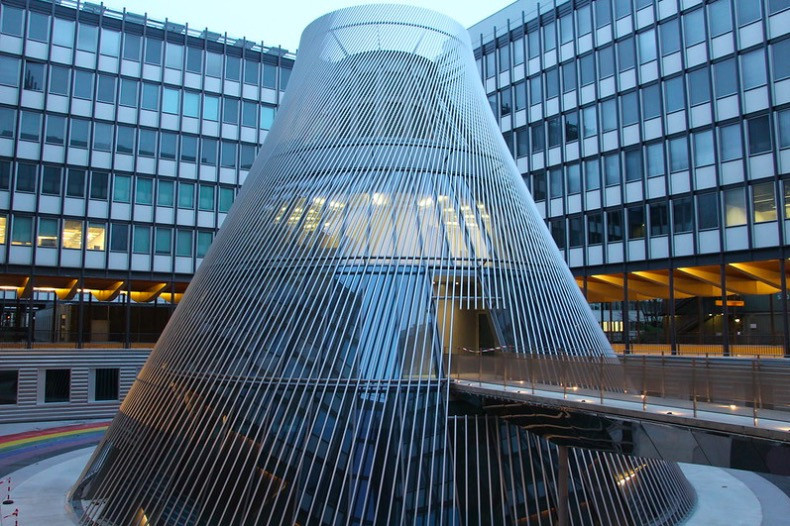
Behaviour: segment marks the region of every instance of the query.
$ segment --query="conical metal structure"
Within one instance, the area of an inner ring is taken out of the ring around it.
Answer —
[[[476,69],[467,32],[453,20],[424,9],[400,6],[370,6],[340,10],[317,19],[305,30],[285,101],[236,203],[174,315],[70,497],[85,524],[404,524],[547,523],[556,513],[556,449],[543,440],[495,419],[454,414],[445,366],[454,354],[494,347],[527,353],[610,356],[611,350],[531,200],[491,114]],[[575,523],[673,522],[684,515],[694,497],[675,466],[574,450],[572,457],[571,516]],[[644,472],[630,488],[618,487],[617,473]]]

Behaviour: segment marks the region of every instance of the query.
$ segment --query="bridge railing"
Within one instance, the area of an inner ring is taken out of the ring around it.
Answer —
[[[760,418],[783,421],[790,421],[790,364],[780,359],[751,359],[642,356],[597,357],[519,353],[498,350],[474,353],[460,350],[452,355],[445,355],[447,371],[454,380],[500,385],[507,389],[555,392],[588,402],[621,401],[641,403],[642,409],[666,407],[667,411],[697,417],[700,411],[712,412],[751,417],[758,426]]]

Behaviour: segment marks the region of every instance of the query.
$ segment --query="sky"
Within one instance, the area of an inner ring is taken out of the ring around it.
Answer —
[[[191,28],[201,30],[206,28],[216,33],[227,33],[229,37],[238,38],[244,37],[255,42],[263,41],[264,45],[273,47],[280,46],[290,51],[296,51],[302,30],[312,21],[325,13],[341,8],[355,5],[375,3],[398,3],[422,6],[449,15],[466,27],[470,26],[513,2],[513,0],[317,0],[168,0],[103,0],[104,5],[120,12],[124,7],[130,12],[142,15],[147,13],[150,18],[162,21],[166,18],[173,23],[182,24],[188,23]]]

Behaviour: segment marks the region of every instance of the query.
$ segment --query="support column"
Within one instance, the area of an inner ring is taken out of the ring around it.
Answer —
[[[722,344],[723,356],[727,357],[730,356],[729,325],[729,311],[727,303],[726,274],[726,265],[723,263],[720,264],[720,279],[722,295]]]
[[[568,450],[567,446],[558,446],[558,468],[557,512],[559,526],[569,526],[569,469]]]
[[[628,277],[627,272],[624,271],[623,276],[623,294],[622,315],[623,337],[623,341],[625,350],[625,354],[631,354],[630,337],[629,301],[628,284]]]
[[[669,319],[670,341],[670,350],[672,355],[677,355],[678,353],[677,343],[676,322],[675,297],[674,294],[674,270],[670,267],[668,272],[669,282]]]
[[[783,338],[784,358],[790,358],[790,320],[788,317],[788,297],[786,270],[786,260],[783,253],[780,262],[781,299],[781,306],[783,322]]]
[[[84,278],[81,277],[79,287],[79,298],[77,328],[77,348],[83,348],[83,335],[84,313]]]
[[[125,321],[124,340],[123,338],[125,348],[130,348],[131,346],[131,280],[130,276],[127,276],[126,285],[127,293],[124,299],[124,311]]]

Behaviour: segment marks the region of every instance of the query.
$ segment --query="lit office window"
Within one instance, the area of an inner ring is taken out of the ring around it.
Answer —
[[[42,172],[42,176],[41,193],[49,195],[60,195],[61,191],[61,169],[62,168],[48,165],[44,165]]]
[[[774,184],[773,182],[767,182],[765,183],[757,184],[752,187],[753,199],[753,219],[754,223],[759,223],[777,220],[777,211]]]
[[[768,152],[771,150],[771,139],[769,117],[765,114],[764,116],[754,117],[747,120],[748,128],[749,154],[752,155]]]
[[[153,179],[139,177],[136,179],[135,200],[135,204],[150,205],[153,203]]]
[[[644,207],[640,205],[641,206],[631,207],[627,209],[628,215],[628,239],[631,240],[641,239],[645,237],[645,214]]]
[[[730,227],[744,225],[747,223],[746,203],[744,188],[735,188],[724,191],[725,221],[725,226]]]
[[[693,205],[691,196],[685,198],[675,199],[673,202],[673,230],[675,234],[678,234],[692,232],[693,228]]]
[[[21,61],[16,58],[5,56],[0,56],[0,85],[6,85],[15,87],[19,86],[19,74]]]
[[[7,228],[7,223],[8,219],[6,215],[0,215],[0,245],[6,244]]]
[[[81,22],[78,26],[78,31],[77,48],[80,50],[95,53],[97,50],[99,32],[98,27],[89,25]]]
[[[63,145],[65,141],[65,134],[66,120],[64,117],[55,115],[48,115],[46,121],[45,142],[49,144]]]
[[[743,155],[743,151],[741,137],[741,123],[725,126],[719,128],[719,155],[722,161],[728,161],[736,159],[740,159]]]
[[[669,234],[669,220],[667,203],[654,203],[649,205],[650,215],[650,236],[653,237],[661,236]]]
[[[128,252],[128,247],[129,225],[121,224],[112,224],[110,246],[110,251],[115,252]]]
[[[120,175],[116,174],[114,177],[113,194],[113,201],[121,203],[129,203],[131,198],[131,177],[126,175]]]
[[[178,229],[176,233],[176,256],[185,257],[192,257],[192,231]]]
[[[101,54],[113,57],[118,57],[120,53],[120,34],[121,33],[103,28],[101,29],[100,52]]]
[[[50,218],[41,218],[39,221],[39,226],[37,236],[37,246],[43,248],[57,248],[58,244],[58,220]]]
[[[716,0],[708,5],[708,21],[709,21],[711,37],[719,36],[732,30],[732,20],[730,4],[730,0]]]
[[[102,223],[89,222],[88,226],[86,244],[86,249],[94,251],[104,251],[106,243],[106,225]]]
[[[155,253],[159,255],[170,255],[172,251],[172,229],[163,227],[157,227],[155,230]]]
[[[585,184],[585,190],[589,191],[599,189],[601,184],[601,180],[599,162],[597,158],[584,160]]]
[[[31,246],[33,241],[33,217],[14,215],[11,232],[11,245],[22,246]]]
[[[42,92],[44,90],[45,82],[44,72],[45,74],[44,64],[27,60],[25,61],[24,82],[23,86],[25,90],[36,91]]]
[[[743,90],[747,90],[762,86],[767,83],[766,67],[766,57],[763,48],[740,55]]]
[[[63,243],[63,248],[68,249],[82,249],[83,229],[82,221],[76,220],[64,220],[62,237]]]
[[[151,229],[147,226],[135,225],[133,235],[133,253],[142,254],[150,254],[151,250],[151,242],[150,235]]]

